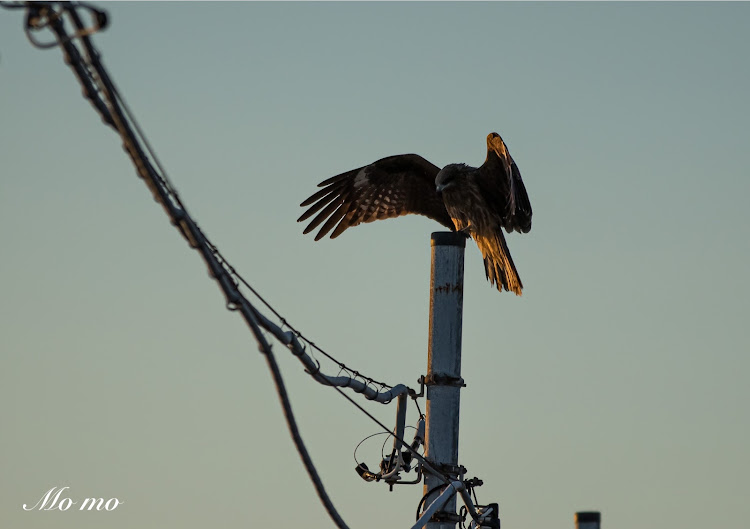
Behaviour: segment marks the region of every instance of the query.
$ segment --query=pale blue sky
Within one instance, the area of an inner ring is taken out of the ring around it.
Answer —
[[[750,397],[748,345],[750,226],[747,152],[750,111],[750,6],[746,3],[280,3],[107,3],[112,27],[95,39],[105,63],[156,148],[191,213],[224,254],[290,321],[340,359],[375,378],[414,385],[426,364],[430,232],[440,226],[422,217],[409,217],[361,226],[332,241],[303,236],[299,205],[320,180],[391,154],[415,152],[438,164],[483,162],[487,132],[502,134],[523,174],[535,213],[532,233],[507,237],[525,289],[521,299],[488,286],[476,246],[466,247],[461,463],[485,482],[478,499],[500,502],[503,527],[513,529],[572,528],[575,510],[601,509],[605,529],[740,526],[750,517]],[[289,439],[264,361],[239,316],[226,311],[218,288],[137,177],[117,138],[94,114],[58,50],[37,51],[24,39],[21,13],[0,10],[0,333],[2,337],[0,526],[25,528],[301,526],[313,529],[331,527]],[[388,488],[358,479],[350,453],[361,439],[379,429],[336,393],[313,382],[280,346],[278,352],[305,440],[337,507],[353,529],[410,526],[422,487]],[[49,488],[65,485],[74,501],[89,496],[118,497],[124,504],[112,513],[23,512]],[[371,466],[377,464],[381,442],[370,441],[357,454]],[[393,424],[395,407],[368,406],[383,422]]]

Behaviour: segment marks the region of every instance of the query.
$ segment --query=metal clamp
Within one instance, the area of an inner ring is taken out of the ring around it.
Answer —
[[[427,386],[443,386],[466,387],[465,380],[461,377],[457,377],[442,373],[431,373],[427,375],[420,377],[419,382]]]
[[[467,469],[462,465],[454,465],[446,463],[441,463],[435,462],[428,458],[427,461],[433,469],[441,475],[450,477],[452,479],[457,479],[461,477],[466,473]],[[427,468],[424,468],[424,472],[428,472],[431,473]]]
[[[446,511],[439,511],[434,513],[431,517],[429,521],[438,523],[442,522],[457,523],[462,521],[462,517],[457,514]]]

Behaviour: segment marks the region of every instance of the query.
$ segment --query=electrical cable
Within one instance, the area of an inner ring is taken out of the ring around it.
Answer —
[[[446,473],[438,471],[432,466],[426,458],[419,454],[417,450],[411,447],[409,443],[394,433],[373,415],[338,387],[331,386],[345,398],[384,430],[384,432],[390,433],[396,439],[401,442],[402,446],[406,447],[421,464],[426,469],[446,485],[447,485],[451,482],[450,478]]]
[[[223,257],[218,249],[208,238],[196,224],[196,227],[216,258],[223,264],[229,273],[243,284],[278,318],[282,325],[287,327],[299,338],[344,370],[356,377],[360,377],[369,383],[373,383],[383,388],[393,389],[393,386],[366,376],[351,368],[335,358],[305,336],[288,322],[240,273]],[[109,90],[115,97],[116,102],[127,121],[132,124],[138,136],[145,146],[146,150],[160,172],[154,171],[155,175],[180,208],[187,214],[187,210],[175,188],[172,184],[165,169],[126,101],[121,95],[114,82],[107,76],[103,79],[100,74],[98,81],[104,85],[99,87],[99,91]],[[95,69],[102,67],[96,51],[88,38],[89,32],[85,31],[80,18],[72,8],[68,11],[76,26],[87,51],[88,57]]]
[[[231,303],[240,303],[240,309],[268,363],[294,444],[324,506],[332,519],[340,529],[348,529],[329,498],[300,435],[280,370],[269,344],[262,332],[256,315],[257,309],[239,292],[235,278],[243,284],[286,326],[296,335],[343,369],[374,384],[390,388],[391,386],[362,375],[341,363],[304,336],[287,322],[223,257],[203,233],[187,212],[158,159],[124,99],[119,93],[100,61],[99,56],[88,36],[95,31],[84,31],[82,22],[76,11],[77,3],[63,3],[60,14],[52,9],[52,3],[33,3],[35,9],[47,8],[47,23],[58,38],[57,44],[64,49],[69,64],[83,86],[85,95],[99,112],[106,123],[115,128],[123,140],[123,145],[135,164],[138,173],[148,185],[173,222],[188,240],[191,246],[199,251],[209,266],[213,277],[218,281]],[[333,386],[340,394],[414,454],[424,467],[446,484],[450,483],[445,474],[436,471],[425,458],[373,416],[338,387]],[[72,37],[67,34],[63,23],[60,19],[63,13],[67,13],[77,27],[78,33]],[[75,38],[81,39],[90,62],[85,62],[73,42]],[[139,144],[140,139],[162,174],[158,173],[150,163],[149,158]],[[226,280],[231,280],[232,287],[226,284]],[[130,128],[131,123],[136,132]]]
[[[464,523],[465,525],[466,518],[468,514],[468,508],[464,505],[462,505],[459,510],[459,528],[462,529],[466,529]]]
[[[412,398],[417,408],[418,413],[420,418],[424,418],[425,416],[422,411],[420,407],[417,399],[416,396]]]
[[[431,489],[426,493],[424,494],[417,507],[415,521],[418,521],[421,515],[420,511],[427,498],[432,494],[440,489],[444,489],[450,484],[446,483],[445,484],[437,486]]]
[[[203,236],[211,249],[227,268],[230,274],[240,282],[269,310],[273,313],[283,326],[288,328],[299,338],[337,365],[343,370],[360,377],[383,388],[393,389],[393,386],[366,376],[349,367],[331,355],[305,336],[291,324],[221,255],[217,247],[203,234]],[[113,82],[112,87],[114,92],[137,132],[144,143],[150,155],[163,176],[164,183],[180,207],[185,209],[176,190],[171,183],[160,161],[134,117],[127,104],[117,90]]]
[[[280,370],[274,356],[270,351],[270,346],[269,351],[265,356],[269,365],[284,412],[288,428],[292,436],[294,443],[317,493],[327,512],[339,529],[348,529],[347,525],[341,517],[329,497],[307,450],[299,432]]]
[[[329,498],[300,435],[281,373],[270,345],[263,334],[253,311],[252,305],[237,292],[236,294],[244,301],[242,312],[256,339],[260,348],[267,360],[293,441],[317,492],[329,515],[340,529],[349,529],[338,513]],[[81,34],[80,38],[86,47],[91,64],[97,75],[96,82],[110,107],[106,108],[110,118],[109,122],[115,126],[121,137],[126,149],[133,159],[139,172],[145,180],[159,178],[137,143],[137,139],[129,127],[128,118],[122,114],[116,102],[111,82],[86,34]],[[49,21],[62,46],[74,46],[66,33],[63,24],[57,16]],[[79,28],[82,24],[75,10],[76,5],[69,5],[61,8],[68,13]],[[166,202],[163,190],[157,195],[173,221],[177,220],[175,211]],[[82,73],[89,71],[79,63],[76,67],[72,68],[86,88],[88,79],[84,80]],[[180,212],[186,216],[181,220],[186,222],[188,230],[196,227],[184,210]],[[207,252],[202,252],[209,265],[213,264]],[[72,57],[68,52],[69,59],[82,61],[80,54]],[[224,289],[224,284],[220,282],[221,277],[216,277]],[[157,180],[154,184],[165,184]]]
[[[359,465],[360,463],[356,456],[357,451],[362,444],[367,440],[373,437],[380,435],[387,435],[391,433],[389,432],[377,432],[367,436],[358,443],[355,448],[353,454],[354,461]],[[387,442],[387,437],[386,440]]]

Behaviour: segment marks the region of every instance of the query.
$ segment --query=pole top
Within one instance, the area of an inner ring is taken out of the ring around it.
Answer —
[[[583,512],[575,512],[575,521],[581,523],[601,523],[601,513],[597,511],[585,511]]]
[[[467,236],[462,233],[454,232],[433,232],[431,235],[431,246],[455,246],[465,248]]]

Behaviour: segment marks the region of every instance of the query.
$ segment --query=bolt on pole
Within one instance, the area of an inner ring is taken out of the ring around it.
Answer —
[[[451,232],[434,232],[431,238],[431,270],[428,363],[425,383],[427,387],[426,406],[426,458],[439,470],[447,471],[457,478],[459,425],[460,390],[463,384],[461,377],[461,355],[462,321],[465,235]],[[427,529],[453,529],[457,521],[455,495],[434,518],[442,520],[426,524]],[[424,493],[437,489],[425,499],[425,508],[441,494],[443,481],[428,473],[425,476]]]

